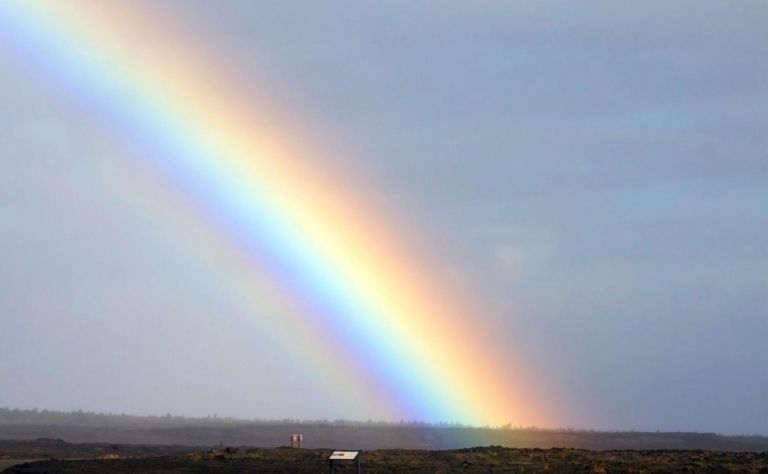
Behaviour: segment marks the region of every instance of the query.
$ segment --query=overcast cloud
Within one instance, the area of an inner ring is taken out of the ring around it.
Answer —
[[[494,326],[552,393],[567,394],[562,425],[606,429],[688,430],[768,434],[768,83],[768,6],[762,1],[587,2],[413,1],[363,2],[178,2],[180,20],[192,24],[227,59],[259,78],[266,63],[287,107],[302,114],[303,122],[327,142],[351,151],[335,159],[366,177],[366,187],[418,228],[445,265],[442,269],[486,304]],[[230,361],[251,358],[248,331],[231,331],[214,316],[242,311],[232,305],[225,280],[213,284],[204,263],[195,262],[162,223],[173,210],[153,209],[152,186],[138,191],[130,170],[98,157],[123,153],[110,139],[93,134],[93,117],[76,113],[80,105],[20,63],[12,51],[0,48],[0,381],[0,405],[135,412],[320,418],[333,407],[330,401],[290,412],[305,381],[290,372],[258,409],[240,394],[261,389],[255,380],[282,370],[280,358],[248,368],[253,379],[239,380]],[[228,351],[203,355],[194,348],[214,334]],[[118,351],[110,342],[114,336],[131,340]],[[216,380],[229,380],[225,391],[212,392]],[[104,337],[82,338],[83,326]],[[146,391],[147,366],[152,389]]]

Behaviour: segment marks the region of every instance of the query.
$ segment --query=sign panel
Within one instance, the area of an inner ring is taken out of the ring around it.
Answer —
[[[359,455],[359,451],[333,451],[328,460],[355,460],[358,455]]]

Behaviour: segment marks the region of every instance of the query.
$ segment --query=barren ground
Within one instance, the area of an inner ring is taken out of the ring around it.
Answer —
[[[701,450],[620,450],[598,451],[560,448],[544,449],[533,448],[519,449],[494,446],[451,450],[412,450],[392,449],[364,451],[362,455],[362,473],[412,472],[493,472],[526,473],[538,472],[565,473],[768,473],[768,453],[707,451]],[[235,448],[212,449],[175,446],[150,446],[64,443],[55,439],[22,442],[0,441],[0,456],[18,458],[32,456],[58,458],[17,465],[6,469],[3,473],[125,473],[134,472],[191,473],[195,472],[218,473],[261,472],[328,473],[330,468],[326,460],[331,449]],[[337,472],[354,472],[352,464],[338,466]]]

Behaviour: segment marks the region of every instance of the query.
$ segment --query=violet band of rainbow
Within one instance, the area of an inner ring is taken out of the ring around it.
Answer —
[[[523,396],[526,379],[516,371],[520,363],[504,359],[503,352],[488,345],[462,298],[447,294],[438,277],[416,263],[423,261],[402,243],[394,220],[353,192],[354,177],[335,170],[313,167],[306,157],[321,152],[304,146],[300,126],[288,121],[278,105],[259,95],[258,87],[227,75],[200,45],[164,14],[145,3],[103,1],[25,2],[12,0],[0,3],[0,39],[41,70],[66,93],[81,101],[106,122],[110,130],[137,150],[136,159],[162,176],[191,202],[207,225],[215,227],[227,244],[238,247],[232,259],[242,258],[255,272],[266,273],[288,294],[298,317],[273,317],[288,346],[302,324],[308,328],[299,342],[316,371],[326,367],[351,367],[351,375],[342,376],[341,386],[331,390],[345,391],[345,385],[364,381],[372,406],[385,407],[385,418],[453,422],[482,425],[543,423],[547,410],[532,397]],[[327,348],[329,334],[344,340],[342,359],[323,363],[323,358],[340,356]],[[247,295],[248,281],[244,281],[242,292]],[[254,307],[266,303],[254,299]]]

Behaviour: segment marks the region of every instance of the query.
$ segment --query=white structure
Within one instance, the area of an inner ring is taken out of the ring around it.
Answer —
[[[301,434],[291,434],[289,438],[290,446],[290,447],[295,448],[301,448],[301,445],[303,441],[303,435]]]

